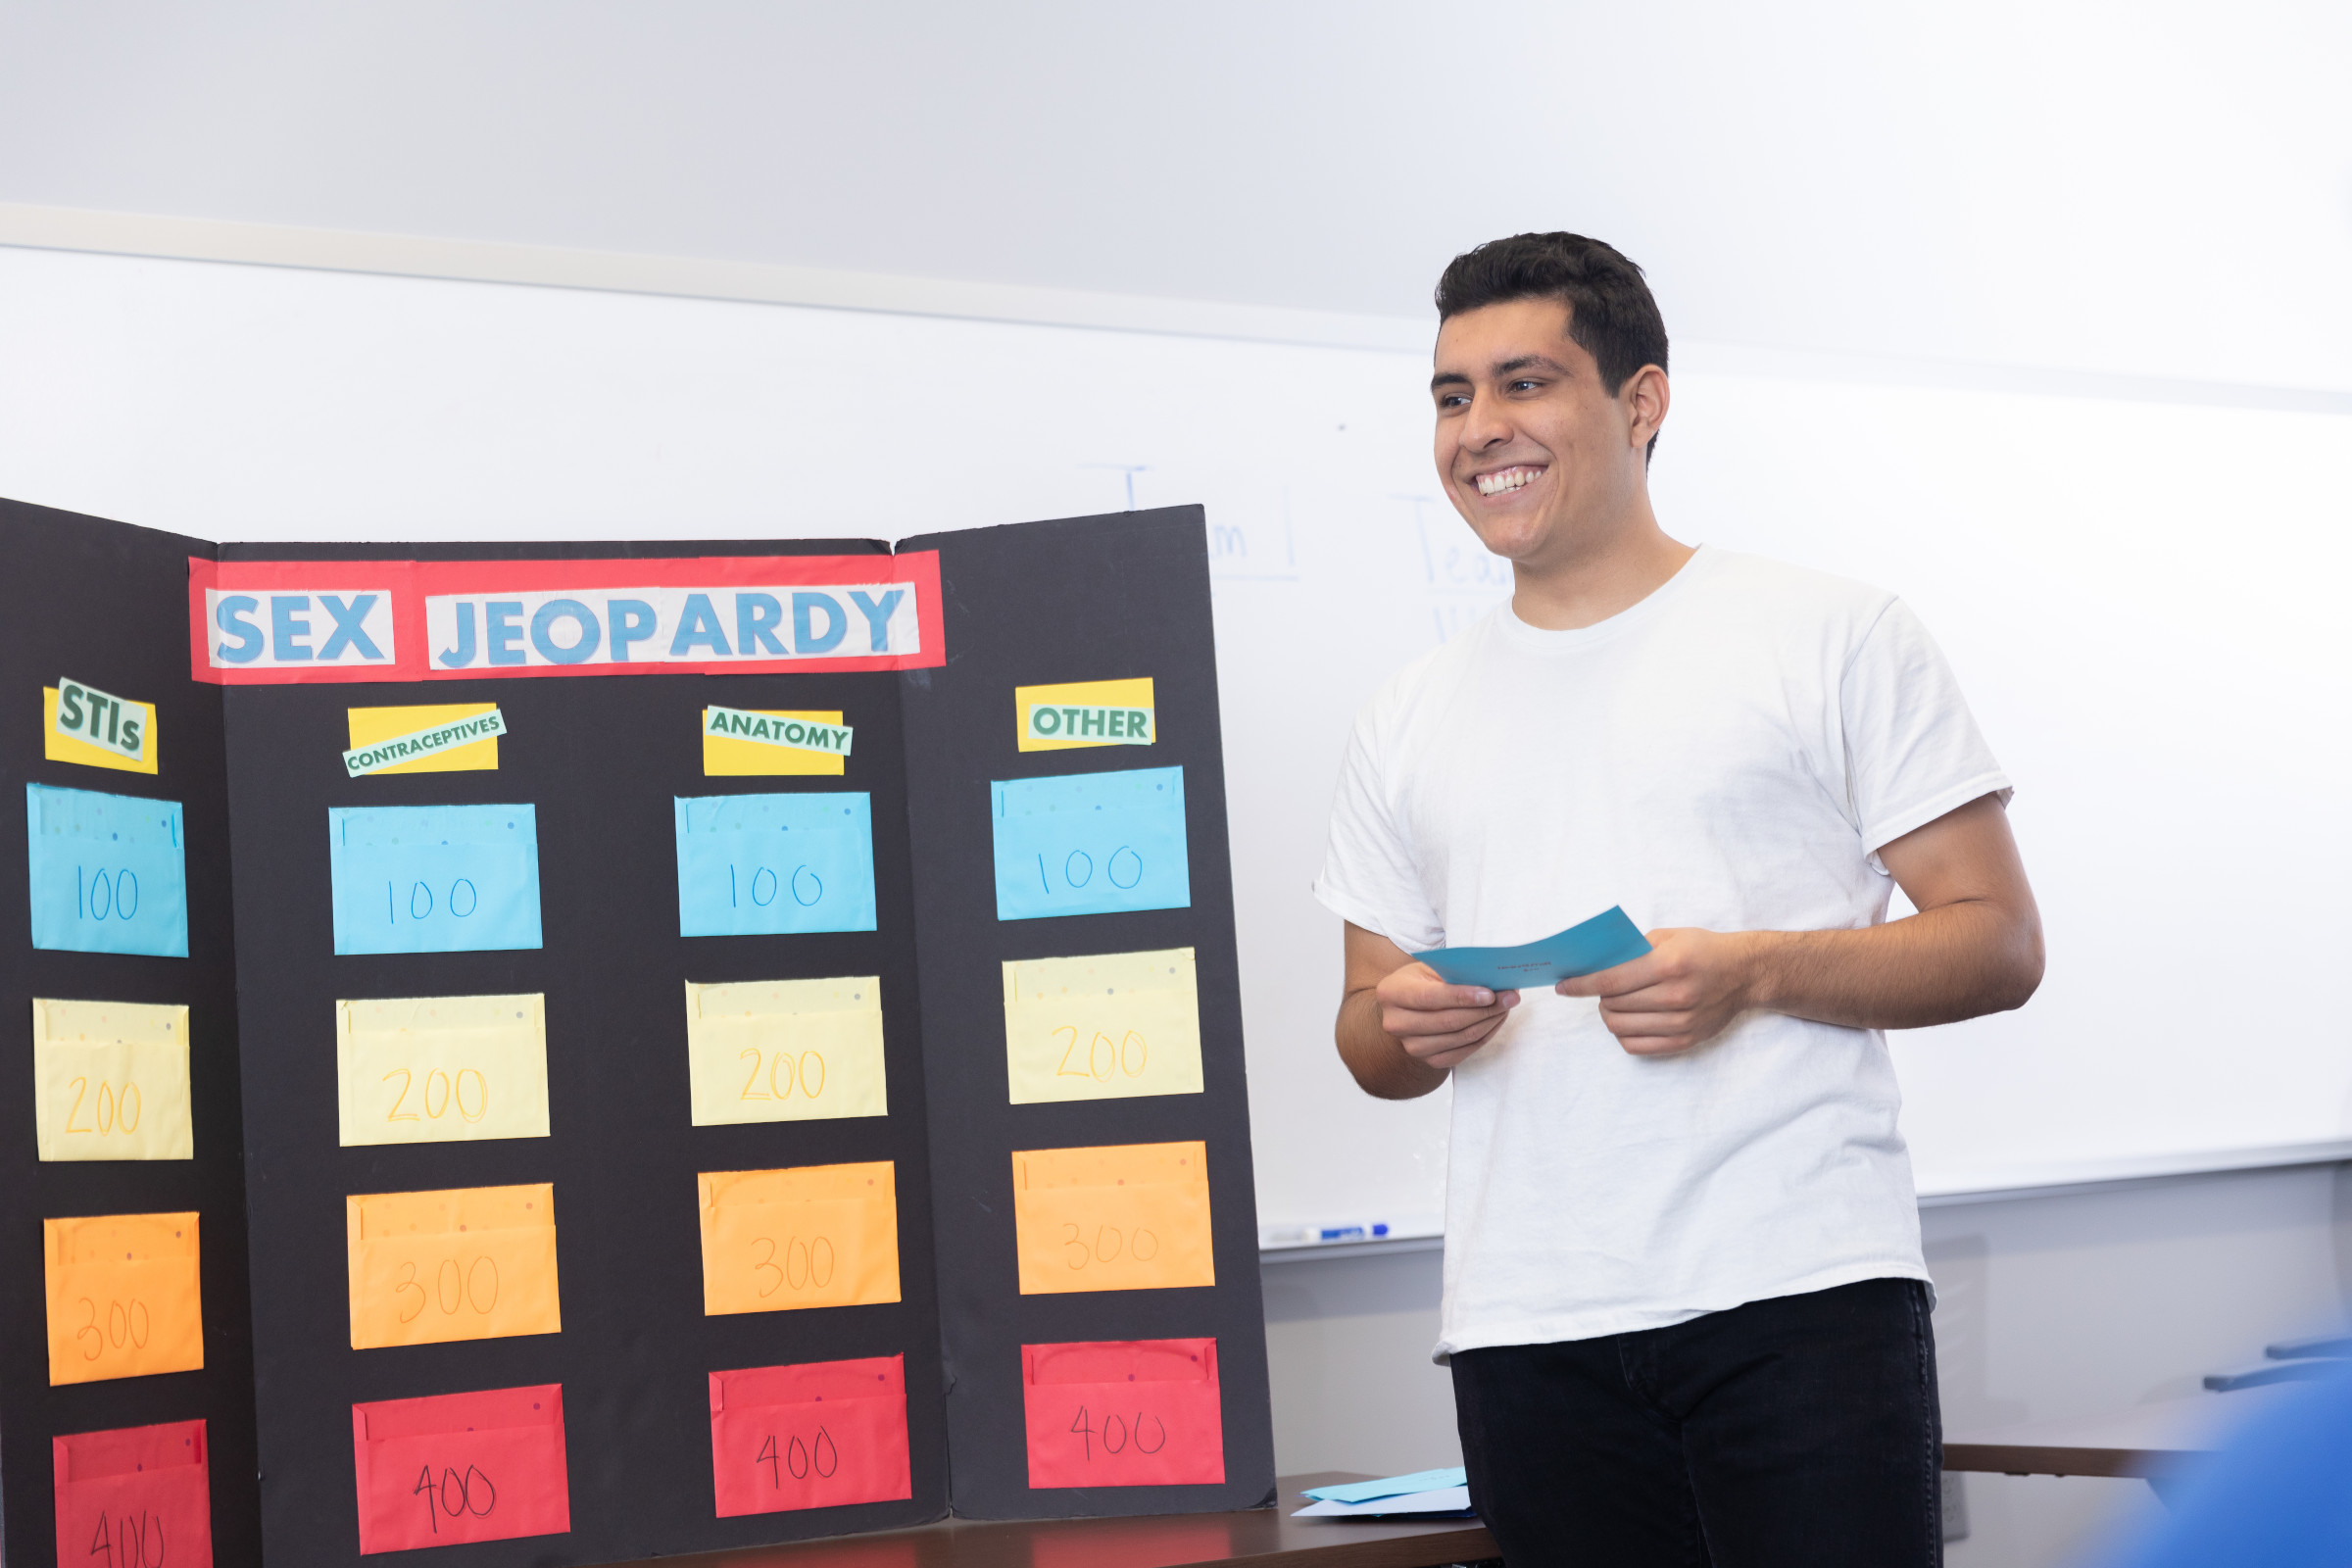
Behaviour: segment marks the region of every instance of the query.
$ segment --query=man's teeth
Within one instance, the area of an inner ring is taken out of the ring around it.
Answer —
[[[1542,472],[1540,468],[1520,466],[1477,477],[1477,482],[1481,495],[1492,496],[1517,490],[1532,482]]]

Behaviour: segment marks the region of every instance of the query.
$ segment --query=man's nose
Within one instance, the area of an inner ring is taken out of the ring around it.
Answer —
[[[1463,444],[1475,448],[1486,448],[1508,441],[1516,431],[1499,400],[1486,390],[1474,392],[1463,433]]]

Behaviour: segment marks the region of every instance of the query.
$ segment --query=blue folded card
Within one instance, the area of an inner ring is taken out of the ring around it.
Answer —
[[[1650,944],[1618,906],[1544,939],[1514,947],[1466,947],[1433,950],[1410,955],[1451,984],[1484,986],[1497,991],[1550,985],[1562,979],[1599,972],[1652,952]]]
[[[1301,1494],[1313,1500],[1358,1503],[1389,1497],[1414,1494],[1441,1489],[1466,1486],[1466,1468],[1453,1467],[1355,1483],[1340,1484],[1304,1490]]]
[[[862,792],[756,794],[674,798],[680,936],[767,935],[876,930],[877,924],[869,794]]]
[[[182,813],[180,803],[27,783],[28,858],[32,946],[43,949],[187,957],[188,950]]]
[[[337,808],[328,809],[334,948],[336,955],[410,954],[540,949],[542,944],[535,808],[531,804],[509,805]]]

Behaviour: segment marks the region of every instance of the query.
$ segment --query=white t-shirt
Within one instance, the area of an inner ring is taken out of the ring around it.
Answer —
[[[1894,597],[1845,579],[1704,547],[1667,583],[1630,610],[1587,629],[1540,631],[1501,607],[1396,676],[1359,717],[1343,769],[1317,899],[1340,915],[1407,949],[1526,943],[1621,904],[1638,926],[1799,930],[1865,927],[1884,920],[1892,884],[1875,857],[1882,845],[2009,783],[1981,737],[1946,663],[1917,618]],[[1484,1048],[1454,1068],[1441,1361],[1457,1348],[1572,1340],[1666,1325],[1745,1302],[1880,1277],[1926,1278],[1896,1082],[1882,1034],[1754,1011],[1694,1052],[1655,1058],[1627,1054],[1599,1019],[1596,1002],[1532,989]]]

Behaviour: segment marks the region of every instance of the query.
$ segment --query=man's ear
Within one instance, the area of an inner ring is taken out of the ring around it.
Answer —
[[[1644,366],[1628,378],[1619,390],[1618,401],[1629,416],[1628,439],[1632,446],[1645,450],[1658,433],[1668,414],[1671,398],[1669,381],[1665,370],[1653,364]]]

